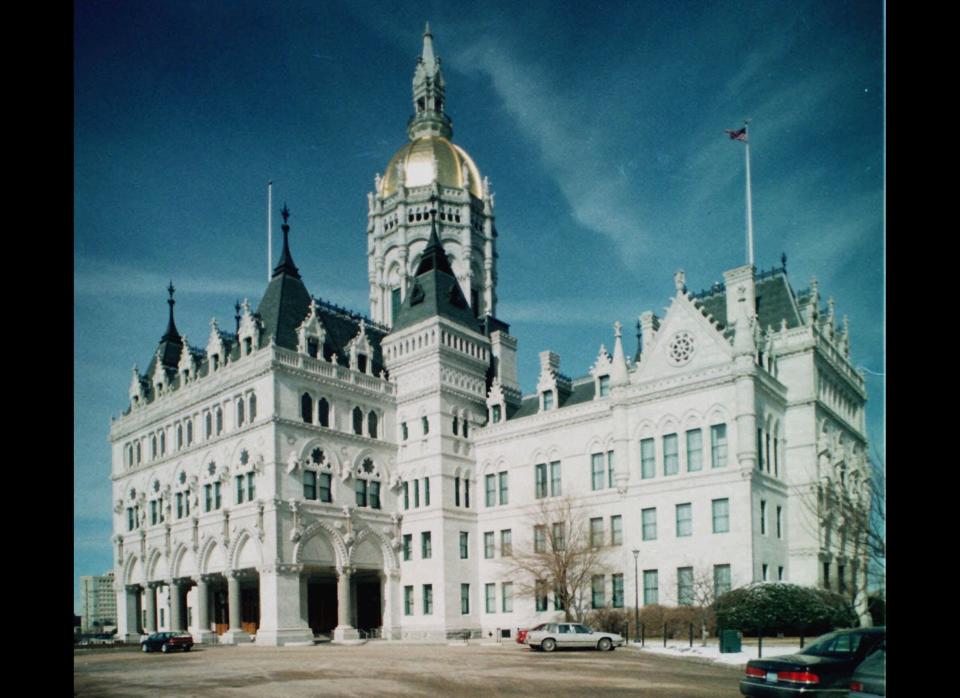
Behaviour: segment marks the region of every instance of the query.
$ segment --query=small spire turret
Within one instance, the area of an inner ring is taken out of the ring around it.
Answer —
[[[283,249],[281,257],[273,272],[274,278],[282,274],[286,274],[295,278],[300,279],[299,271],[294,263],[289,249],[288,238],[290,227],[287,221],[291,214],[285,202],[281,214],[284,222],[281,227],[283,234]]]
[[[180,342],[180,336],[177,330],[174,319],[174,307],[175,303],[174,296],[175,289],[171,280],[167,289],[169,297],[167,302],[169,306],[169,316],[167,329],[160,341]]]

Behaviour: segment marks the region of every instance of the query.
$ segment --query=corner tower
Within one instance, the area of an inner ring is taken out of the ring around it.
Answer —
[[[376,174],[374,191],[368,194],[368,268],[372,320],[392,327],[400,307],[406,298],[430,235],[430,209],[436,205],[438,235],[474,318],[496,315],[496,266],[494,200],[487,179],[483,178],[471,157],[452,141],[452,122],[445,112],[445,83],[428,24],[423,35],[423,47],[414,72],[412,94],[414,111],[407,128],[409,141],[391,157],[383,174]]]

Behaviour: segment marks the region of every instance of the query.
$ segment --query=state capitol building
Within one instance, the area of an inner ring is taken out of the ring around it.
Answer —
[[[864,380],[851,364],[849,330],[822,301],[815,281],[797,291],[783,266],[759,273],[751,264],[724,271],[724,281],[700,293],[689,293],[683,271],[664,279],[665,314],[637,309],[641,350],[628,357],[616,322],[612,349],[601,348],[589,374],[570,378],[555,353],[542,351],[536,390],[524,395],[517,374],[518,340],[510,334],[510,318],[497,316],[497,229],[491,188],[470,156],[453,142],[441,68],[428,27],[414,72],[409,141],[393,155],[368,200],[369,317],[314,298],[291,253],[302,243],[283,208],[283,252],[257,306],[244,301],[231,328],[212,325],[204,345],[194,346],[176,328],[172,285],[167,327],[144,373],[134,366],[126,411],[111,423],[114,570],[119,636],[131,642],[156,629],[188,630],[198,642],[285,644],[361,638],[441,639],[465,633],[483,637],[563,616],[554,589],[518,577],[513,560],[557,544],[574,520],[534,524],[533,514],[567,500],[601,554],[582,600],[584,607],[632,607],[636,589],[641,605],[691,603],[694,576],[708,575],[717,593],[752,582],[780,580],[841,590],[864,584],[864,554],[849,547],[841,524],[808,503],[820,484],[841,482],[856,497],[867,475]]]

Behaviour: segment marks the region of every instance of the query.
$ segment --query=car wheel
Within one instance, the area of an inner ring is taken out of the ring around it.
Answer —
[[[556,642],[552,638],[548,638],[543,640],[541,644],[541,649],[546,652],[552,652],[556,646]]]
[[[147,653],[149,652],[149,648],[147,644],[145,643],[141,645],[142,649],[142,652]]]
[[[189,652],[191,650],[191,646],[185,646],[184,649],[185,652]]]
[[[597,646],[600,651],[609,651],[612,647],[612,641],[608,638],[605,637],[600,639]]]
[[[165,643],[161,646],[161,651],[164,653],[169,653],[170,649],[169,645]]]

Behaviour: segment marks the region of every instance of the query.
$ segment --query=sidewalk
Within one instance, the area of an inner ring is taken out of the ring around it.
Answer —
[[[741,645],[742,652],[721,654],[715,640],[706,646],[701,646],[700,641],[695,640],[691,648],[689,641],[669,640],[665,649],[662,639],[649,640],[641,649],[639,643],[631,642],[628,647],[637,651],[653,653],[690,659],[697,661],[734,666],[745,666],[748,660],[757,658],[758,650],[755,641],[748,645]],[[771,657],[796,653],[801,650],[799,643],[793,644],[769,644],[765,640],[763,648],[763,657]]]

